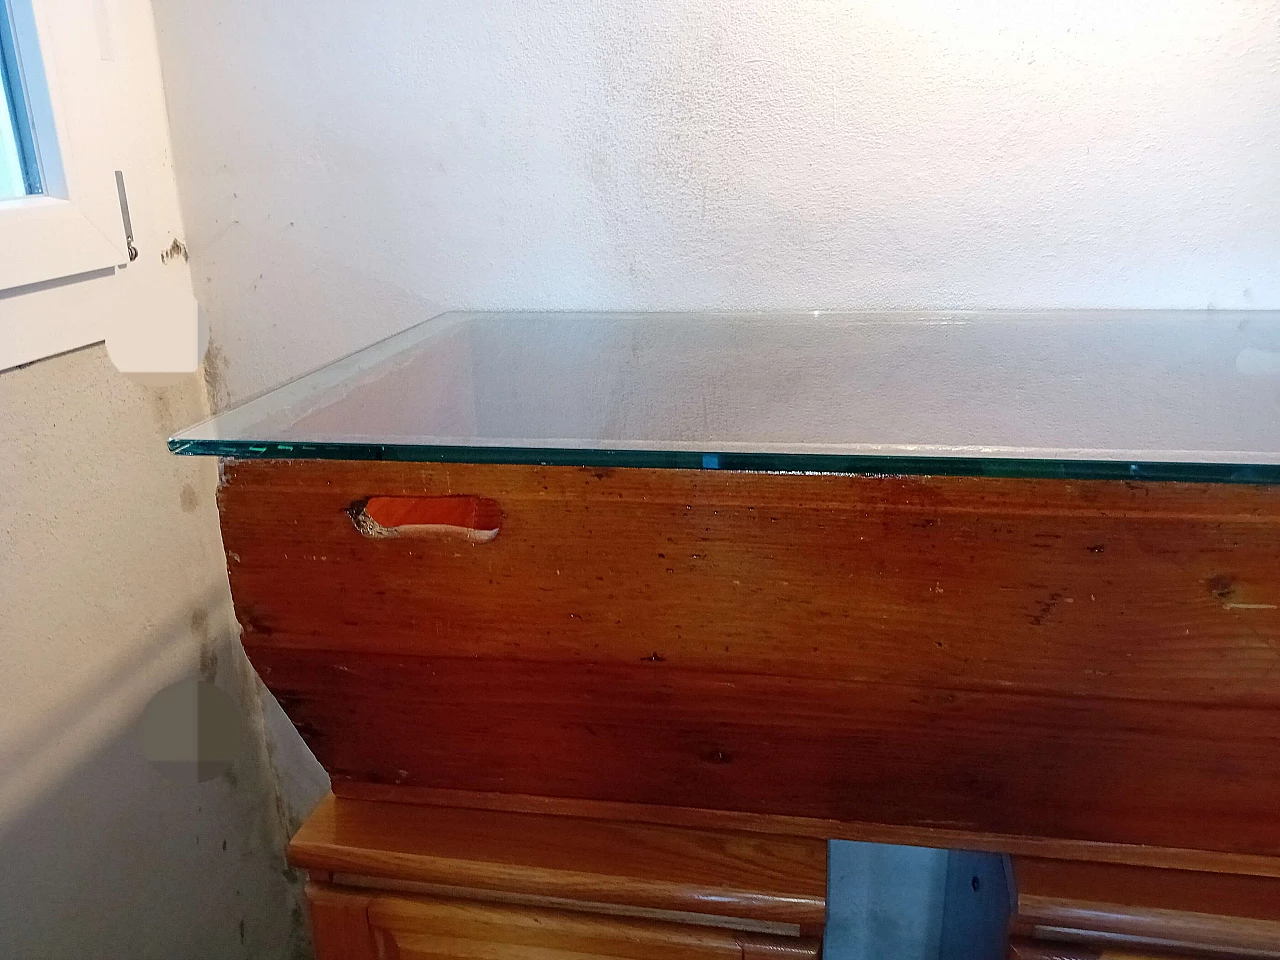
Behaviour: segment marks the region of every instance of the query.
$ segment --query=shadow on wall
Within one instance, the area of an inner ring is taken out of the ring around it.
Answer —
[[[109,711],[111,702],[143,703],[153,690],[177,679],[181,671],[182,653],[189,643],[190,625],[173,620],[157,627],[150,636],[131,646],[80,690],[64,699],[40,726],[0,743],[0,769],[6,772],[0,792],[0,836],[6,833],[9,820],[27,804],[19,791],[32,781],[40,779],[39,768],[60,743],[82,741],[86,733],[102,725],[101,715]],[[224,599],[219,590],[209,589],[192,608],[202,612],[214,607]]]
[[[0,900],[10,920],[0,925],[0,957],[117,956],[135,958],[305,958],[312,955],[302,911],[300,878],[284,863],[284,844],[299,820],[329,787],[317,765],[275,755],[276,745],[297,735],[278,726],[284,716],[249,667],[234,631],[211,628],[205,615],[164,624],[63,705],[40,730],[4,746],[0,761],[7,783],[39,778],[40,758],[99,723],[106,704],[127,689],[144,704],[151,691],[179,679],[172,666],[158,671],[155,664],[182,662],[181,649],[199,640],[199,668],[185,673],[214,683],[249,708],[243,750],[227,772],[205,783],[171,781],[143,757],[137,740],[136,718],[79,764],[47,794],[28,797],[8,814],[0,841]],[[195,610],[225,609],[225,591],[213,591]],[[264,861],[276,865],[270,870],[246,868]]]

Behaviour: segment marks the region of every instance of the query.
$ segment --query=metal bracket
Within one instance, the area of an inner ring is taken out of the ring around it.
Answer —
[[[1010,858],[997,854],[846,841],[830,841],[828,860],[827,920],[823,952],[824,960],[1004,960],[1007,952],[1008,928],[1016,902]]]
[[[123,174],[121,170],[115,170],[115,178],[124,229],[129,262],[135,261],[139,255],[134,243],[134,239]]]

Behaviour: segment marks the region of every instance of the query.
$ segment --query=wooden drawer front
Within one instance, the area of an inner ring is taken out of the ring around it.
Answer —
[[[1062,947],[1063,953],[1039,953],[1026,943],[1014,957],[1097,957],[1099,949],[1122,951],[1126,948],[1190,956],[1280,958],[1280,879],[1021,857],[1015,859],[1019,907],[1011,928],[1017,936],[1051,944],[1036,949],[1049,951],[1056,940],[1078,945],[1074,948]]]
[[[1260,487],[956,478],[885,478],[393,463],[257,462],[227,465],[221,506],[232,586],[249,656],[334,778],[336,792],[363,783],[626,802],[914,826],[1010,836],[1280,855],[1280,551],[1280,490]],[[364,536],[346,511],[368,497],[451,496],[493,500],[503,513],[496,538]]]
[[[1197,956],[1205,960],[1239,960],[1238,956],[1215,954],[1174,954],[1162,951],[1154,952],[1144,947],[1133,948],[1105,946],[1101,947],[1084,944],[1065,942],[1037,941],[1014,937],[1010,944],[1007,960],[1194,960]]]
[[[814,960],[820,955],[820,942],[814,938],[785,937],[652,920],[429,897],[363,893],[339,888],[313,887],[310,891],[313,916],[323,915],[318,924],[313,918],[318,960],[495,960],[766,960]]]
[[[537,897],[596,904],[601,908],[713,915],[723,924],[735,920],[782,925],[768,932],[821,934],[825,924],[827,844],[821,840],[719,830],[698,830],[649,824],[399,803],[379,803],[326,797],[290,842],[289,863],[309,871],[360,876],[373,883],[383,880],[471,890],[478,899]],[[412,892],[442,893],[439,889]]]
[[[409,960],[584,960],[591,958],[625,958],[629,960],[743,960],[747,958],[817,958],[819,951],[817,941],[649,920],[460,901],[384,896],[374,899],[368,913],[376,942],[395,945],[384,954]]]

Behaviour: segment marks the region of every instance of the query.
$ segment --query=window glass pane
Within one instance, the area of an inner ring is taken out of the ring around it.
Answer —
[[[0,97],[3,101],[3,109],[0,113],[0,200],[41,192],[30,120],[26,103],[11,9],[7,0],[0,0]]]
[[[0,117],[0,200],[22,195],[26,193],[20,158],[14,133],[13,108],[9,103],[6,89],[3,113]]]

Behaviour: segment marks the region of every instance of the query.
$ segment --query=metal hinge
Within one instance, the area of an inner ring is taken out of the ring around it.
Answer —
[[[122,171],[116,169],[115,177],[123,224],[129,261],[134,262],[138,256],[138,252],[134,244],[134,239],[125,185]]]

